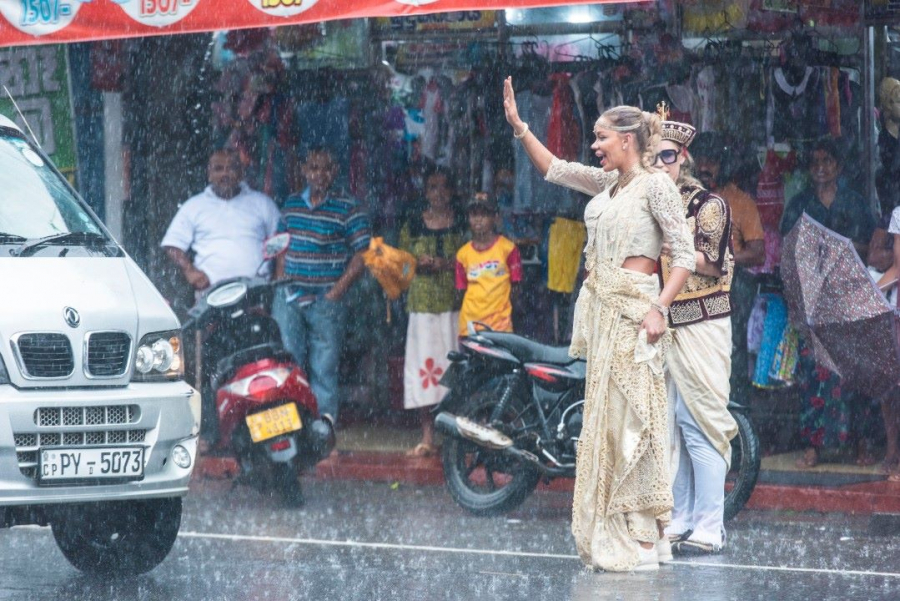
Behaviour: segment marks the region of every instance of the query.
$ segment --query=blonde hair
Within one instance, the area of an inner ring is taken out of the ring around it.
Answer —
[[[694,177],[695,162],[691,154],[684,149],[685,159],[680,168],[679,175],[676,184],[679,188],[687,186],[703,189],[705,189],[705,187],[699,180]]]
[[[643,111],[636,107],[623,105],[611,108],[604,112],[599,118],[595,127],[599,127],[622,133],[628,133],[634,135],[638,148],[642,165],[646,168],[650,168],[655,160],[656,150],[661,140],[662,129],[660,115]]]
[[[884,112],[886,112],[886,107],[900,91],[900,80],[890,77],[886,77],[881,81],[878,92],[879,102],[879,108]]]

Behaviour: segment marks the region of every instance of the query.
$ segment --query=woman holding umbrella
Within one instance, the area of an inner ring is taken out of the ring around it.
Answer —
[[[582,429],[578,448],[572,530],[581,560],[591,568],[613,571],[654,570],[666,552],[663,529],[669,521],[672,505],[667,443],[667,414],[663,358],[671,339],[665,323],[671,303],[695,267],[695,257],[678,190],[668,176],[650,171],[660,137],[660,117],[629,106],[614,107],[600,116],[593,129],[597,139],[592,146],[601,166],[597,168],[560,160],[538,140],[518,114],[511,77],[504,82],[504,109],[515,139],[519,141],[540,173],[548,180],[593,196],[584,213],[589,238],[585,250],[588,275],[577,299],[570,354],[587,359],[587,381]],[[670,247],[672,273],[661,291],[654,272],[664,240]]]
[[[822,448],[842,448],[855,441],[857,445],[857,464],[868,465],[875,461],[870,452],[867,435],[874,426],[875,413],[867,399],[853,399],[851,394],[842,388],[840,377],[816,362],[810,347],[804,344],[800,351],[799,380],[801,395],[801,436],[808,445],[803,455],[796,463],[797,467],[810,468],[818,465]],[[810,185],[787,204],[781,225],[782,235],[787,235],[804,212],[825,227],[851,240],[859,255],[866,256],[867,246],[873,232],[875,221],[862,196],[853,190],[841,175],[843,166],[839,147],[834,141],[825,139],[813,144],[809,164]]]
[[[680,188],[683,210],[693,234],[696,268],[671,306],[669,321],[673,329],[673,345],[667,358],[670,417],[674,414],[670,428],[675,469],[673,519],[666,531],[675,551],[686,554],[713,554],[721,552],[724,545],[724,485],[731,457],[731,439],[737,434],[737,425],[728,410],[731,355],[730,285],[733,274],[733,260],[730,248],[731,232],[731,211],[725,200],[706,190],[690,173],[692,161],[687,149],[697,131],[689,124],[665,120],[662,124],[662,139],[654,166],[669,176]],[[660,278],[665,283],[672,273],[669,257],[665,255],[660,260]],[[665,118],[668,112],[662,104],[660,114]]]

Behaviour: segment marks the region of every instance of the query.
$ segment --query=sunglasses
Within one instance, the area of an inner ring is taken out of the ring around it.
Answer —
[[[661,150],[657,155],[656,160],[660,161],[664,164],[669,165],[673,164],[678,160],[679,151],[672,149]]]

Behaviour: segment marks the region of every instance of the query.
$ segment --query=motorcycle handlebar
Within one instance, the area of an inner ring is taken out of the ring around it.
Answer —
[[[219,309],[224,310],[232,310],[236,307],[247,303],[247,299],[258,296],[258,292],[267,288],[273,291],[285,285],[295,282],[290,279],[283,279],[272,281],[257,277],[252,278],[242,277],[220,282],[203,296],[197,302],[188,312],[189,317],[181,326],[182,331],[200,327],[207,317],[213,312]],[[220,307],[213,307],[207,304],[206,300],[211,293],[222,286],[236,282],[244,282],[247,287],[247,291],[243,297],[231,305]]]

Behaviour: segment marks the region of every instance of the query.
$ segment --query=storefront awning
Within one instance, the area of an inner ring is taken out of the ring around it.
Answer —
[[[432,13],[587,4],[609,3],[614,0],[475,0],[0,0],[0,46],[40,44],[108,39],[309,23],[349,18],[412,16]]]

